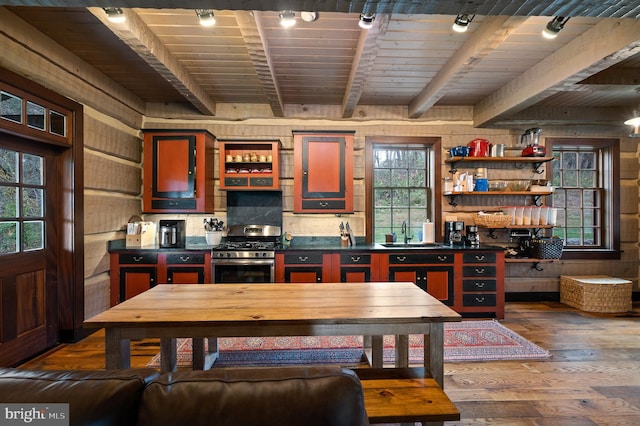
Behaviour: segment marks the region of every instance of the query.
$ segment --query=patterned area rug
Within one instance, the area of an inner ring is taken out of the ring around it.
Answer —
[[[271,337],[219,338],[219,357],[214,366],[280,365],[301,364],[339,364],[345,366],[356,366],[364,360],[362,336],[305,336],[301,337]],[[516,360],[550,358],[550,353],[494,320],[468,321],[445,323],[444,352],[445,362],[466,361]],[[409,349],[410,363],[420,363],[423,358],[423,335],[409,335]],[[182,367],[190,366],[192,353],[191,339],[178,339],[178,365]],[[392,363],[394,358],[394,336],[384,336],[384,363]],[[156,354],[147,366],[158,369],[160,362],[160,355]]]

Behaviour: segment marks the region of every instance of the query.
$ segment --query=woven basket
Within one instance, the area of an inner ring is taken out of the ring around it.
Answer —
[[[542,259],[560,259],[563,250],[564,240],[559,238],[533,238],[531,241],[530,257]]]
[[[587,312],[616,313],[632,311],[632,282],[630,281],[607,276],[561,276],[560,285],[560,302]]]
[[[512,216],[504,214],[486,214],[474,213],[474,221],[476,225],[484,227],[493,228],[503,228],[509,226],[512,222]]]

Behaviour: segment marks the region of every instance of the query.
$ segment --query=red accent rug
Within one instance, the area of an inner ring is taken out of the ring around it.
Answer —
[[[364,360],[362,336],[310,336],[294,337],[275,337],[218,338],[219,357],[213,365],[222,367],[235,366],[264,365],[315,364],[339,364],[345,366],[356,366]],[[444,350],[445,362],[466,361],[516,360],[550,358],[550,353],[494,320],[445,323]],[[410,363],[420,363],[423,358],[423,335],[409,335],[409,349]],[[192,355],[191,339],[178,339],[178,366],[185,367],[190,366]],[[394,363],[394,336],[384,336],[384,363]],[[156,354],[147,366],[158,369],[160,362],[160,354]]]

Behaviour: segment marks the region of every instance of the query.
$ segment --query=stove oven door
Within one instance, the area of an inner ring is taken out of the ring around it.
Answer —
[[[275,259],[248,260],[232,259],[212,259],[212,278],[214,283],[271,283],[275,282]]]

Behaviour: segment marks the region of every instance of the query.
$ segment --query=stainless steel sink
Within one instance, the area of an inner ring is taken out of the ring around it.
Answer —
[[[389,248],[433,248],[442,247],[443,245],[439,243],[429,243],[431,244],[423,243],[409,243],[397,242],[395,243],[385,243],[379,244],[384,247]]]

